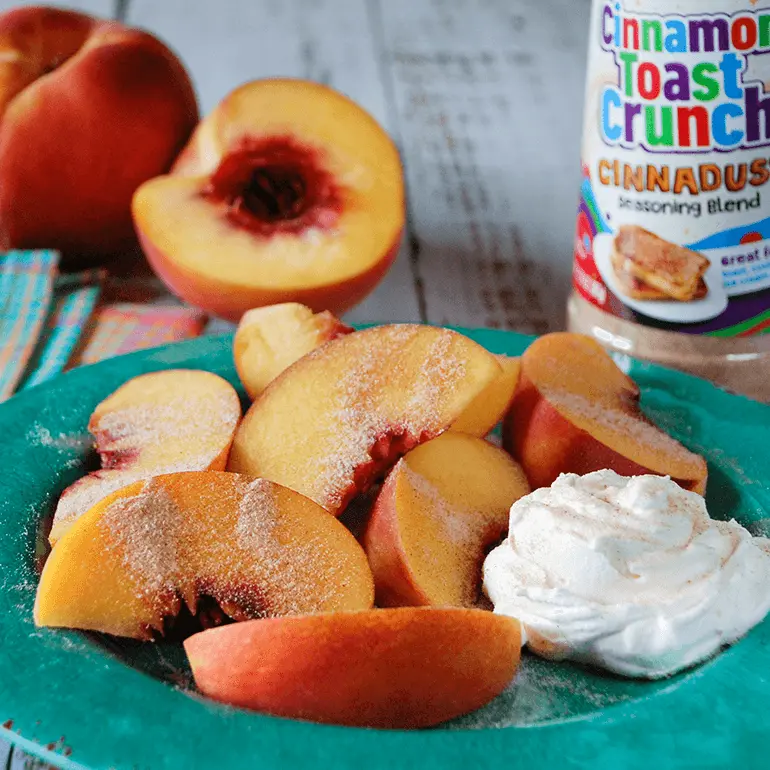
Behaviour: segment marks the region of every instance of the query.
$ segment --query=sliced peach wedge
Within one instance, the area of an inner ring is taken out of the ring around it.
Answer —
[[[504,425],[504,445],[521,464],[533,488],[548,486],[562,473],[584,474],[606,468],[625,476],[651,474],[669,476],[686,489],[703,494],[706,488],[707,468],[705,460],[685,447],[651,422],[643,413],[639,405],[640,393],[638,386],[618,368],[609,355],[597,342],[585,336],[569,333],[555,333],[539,338],[526,350],[521,360],[521,377],[511,408]]]
[[[151,266],[182,299],[235,322],[250,308],[289,301],[303,302],[315,311],[329,310],[339,315],[362,300],[384,276],[399,250],[405,215],[403,172],[395,145],[373,118],[345,96],[325,86],[301,80],[279,79],[249,82],[232,92],[201,122],[170,175],[159,177],[141,186],[134,197],[132,207],[136,229]]]
[[[414,449],[401,459],[388,476],[374,504],[363,542],[374,575],[377,606],[443,606],[472,607],[477,605],[480,594],[483,561],[489,549],[499,543],[507,531],[510,507],[519,498],[529,493],[529,486],[523,471],[506,452],[481,439],[458,433],[449,432]]]
[[[521,363],[519,358],[498,355],[497,359],[502,368],[501,372],[474,401],[453,424],[451,430],[477,436],[483,436],[489,433],[509,411],[518,383],[521,367]]]
[[[406,451],[446,431],[471,403],[503,371],[494,356],[471,340],[451,330],[407,324],[376,327],[348,335],[325,344],[298,361],[277,378],[251,407],[235,436],[228,469],[269,479],[303,493],[337,516],[357,493],[365,492],[379,475],[388,470]]]
[[[210,471],[170,474],[131,484],[108,496],[83,515],[55,545],[42,571],[34,611],[36,625],[95,630],[120,636],[144,639],[163,629],[165,620],[177,616],[183,601],[194,614],[201,596],[211,597],[233,619],[367,609],[373,604],[373,577],[362,548],[342,524],[316,504],[297,493],[264,480],[222,472]]]
[[[429,727],[479,708],[503,691],[514,676],[520,657],[520,626],[518,620],[480,610],[411,608],[399,608],[259,620],[211,629],[189,637],[184,644],[198,689],[208,697],[226,703],[279,716],[340,725],[400,729]]]
[[[53,545],[80,516],[108,494],[135,481],[160,474],[189,470],[224,470],[233,437],[241,416],[240,400],[232,386],[222,378],[208,372],[193,370],[168,370],[139,376],[130,380],[97,406],[87,426],[94,437],[102,468],[83,477],[64,491],[58,503],[49,540]]]
[[[236,331],[233,344],[233,354],[237,371],[246,391],[252,400],[256,399],[279,374],[300,358],[326,342],[354,331],[328,311],[314,314],[310,308],[298,303],[284,303],[250,310],[243,316]]]

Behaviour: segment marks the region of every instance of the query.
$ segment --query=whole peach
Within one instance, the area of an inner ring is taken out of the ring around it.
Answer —
[[[168,170],[197,122],[198,114],[194,91],[184,67],[165,45],[148,33],[72,11],[43,7],[18,8],[0,16],[0,248],[55,248],[64,252],[66,264],[92,262],[134,240],[130,208],[132,194],[141,183]]]

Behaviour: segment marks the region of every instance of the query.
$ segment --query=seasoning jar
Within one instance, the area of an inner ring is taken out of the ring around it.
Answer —
[[[572,295],[568,307],[569,329],[591,335],[613,351],[648,359],[704,376],[733,391],[770,402],[770,4],[761,0],[594,0],[592,5],[582,158],[583,176],[576,231]]]

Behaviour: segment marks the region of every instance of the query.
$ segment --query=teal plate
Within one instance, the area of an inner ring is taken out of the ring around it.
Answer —
[[[141,373],[178,367],[207,369],[238,385],[228,337],[200,339],[122,357],[74,371],[16,397],[0,407],[0,718],[0,736],[63,768],[107,769],[278,768],[326,767],[343,770],[384,770],[395,765],[439,769],[471,767],[594,768],[598,770],[641,770],[675,768],[766,767],[770,731],[770,619],[714,659],[689,672],[655,684],[625,680],[568,664],[552,664],[526,655],[516,681],[486,708],[431,731],[396,732],[328,727],[268,717],[211,704],[194,693],[179,644],[139,645],[73,632],[34,628],[32,613],[42,539],[39,531],[62,489],[95,465],[85,425],[95,405],[126,380]],[[723,392],[698,379],[633,361],[629,371],[642,388],[644,411],[688,446],[709,459],[708,504],[713,516],[738,520],[756,534],[770,534],[770,476],[767,446],[770,439],[770,408]],[[465,332],[493,352],[520,355],[532,338],[505,332],[474,330]]]

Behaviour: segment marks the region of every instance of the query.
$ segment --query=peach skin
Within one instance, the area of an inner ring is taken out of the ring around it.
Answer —
[[[617,367],[607,352],[595,341],[585,336],[568,333],[554,333],[537,339],[522,356],[521,376],[511,409],[504,425],[504,445],[521,464],[533,488],[548,486],[562,473],[584,474],[606,468],[626,476],[647,474],[668,475],[683,487],[704,494],[708,475],[706,461],[700,456],[691,452],[651,422],[643,413],[639,405],[640,393],[638,386]]]
[[[326,342],[352,332],[351,328],[327,311],[314,314],[312,310],[298,303],[286,303],[249,310],[242,318],[235,334],[233,345],[233,355],[237,371],[246,391],[252,400],[256,399],[279,374],[300,358]]]
[[[227,469],[267,478],[303,493],[337,516],[355,495],[365,491],[409,449],[444,432],[503,370],[495,357],[473,341],[451,330],[409,324],[375,327],[333,340],[300,359],[270,384],[248,412],[236,434]]]
[[[362,541],[374,573],[377,606],[440,606],[475,607],[479,601],[483,563],[486,553],[506,535],[511,504],[531,491],[523,471],[506,452],[479,438],[448,432],[408,452],[391,471],[376,500]]]
[[[234,389],[223,379],[209,372],[192,370],[167,370],[139,376],[130,380],[97,406],[89,421],[89,430],[94,437],[102,468],[83,477],[64,491],[57,506],[49,539],[52,546],[84,512],[112,492],[135,481],[164,473],[201,470],[224,470],[235,431],[241,416],[240,402]]]
[[[72,11],[43,7],[18,8],[0,15],[0,179],[0,248],[55,248],[63,252],[66,266],[90,263],[135,242],[130,209],[132,194],[143,182],[167,171],[191,134],[198,117],[194,92],[184,66],[164,44],[146,32]]]
[[[399,250],[405,215],[403,172],[395,145],[374,119],[352,101],[326,86],[300,80],[280,79],[249,82],[233,91],[201,123],[175,165],[173,174],[150,181],[138,190],[132,203],[135,225],[146,254],[155,271],[178,296],[214,314],[237,322],[248,309],[271,304],[299,301],[317,312],[328,310],[339,315],[361,301],[385,275]]]
[[[400,608],[251,621],[204,631],[188,638],[184,644],[198,689],[213,700],[284,717],[348,726],[406,729],[429,727],[479,708],[502,692],[514,676],[520,659],[520,626],[516,619],[479,610],[459,609]]]
[[[344,526],[313,502],[292,491],[266,481],[224,472],[206,471],[162,475],[126,486],[104,499],[78,519],[54,547],[44,567],[37,592],[34,614],[36,625],[85,629],[139,639],[150,638],[153,631],[163,632],[165,621],[177,615],[183,603],[195,614],[201,595],[214,599],[225,614],[236,620],[268,616],[366,609],[373,605],[372,575],[363,550]]]

